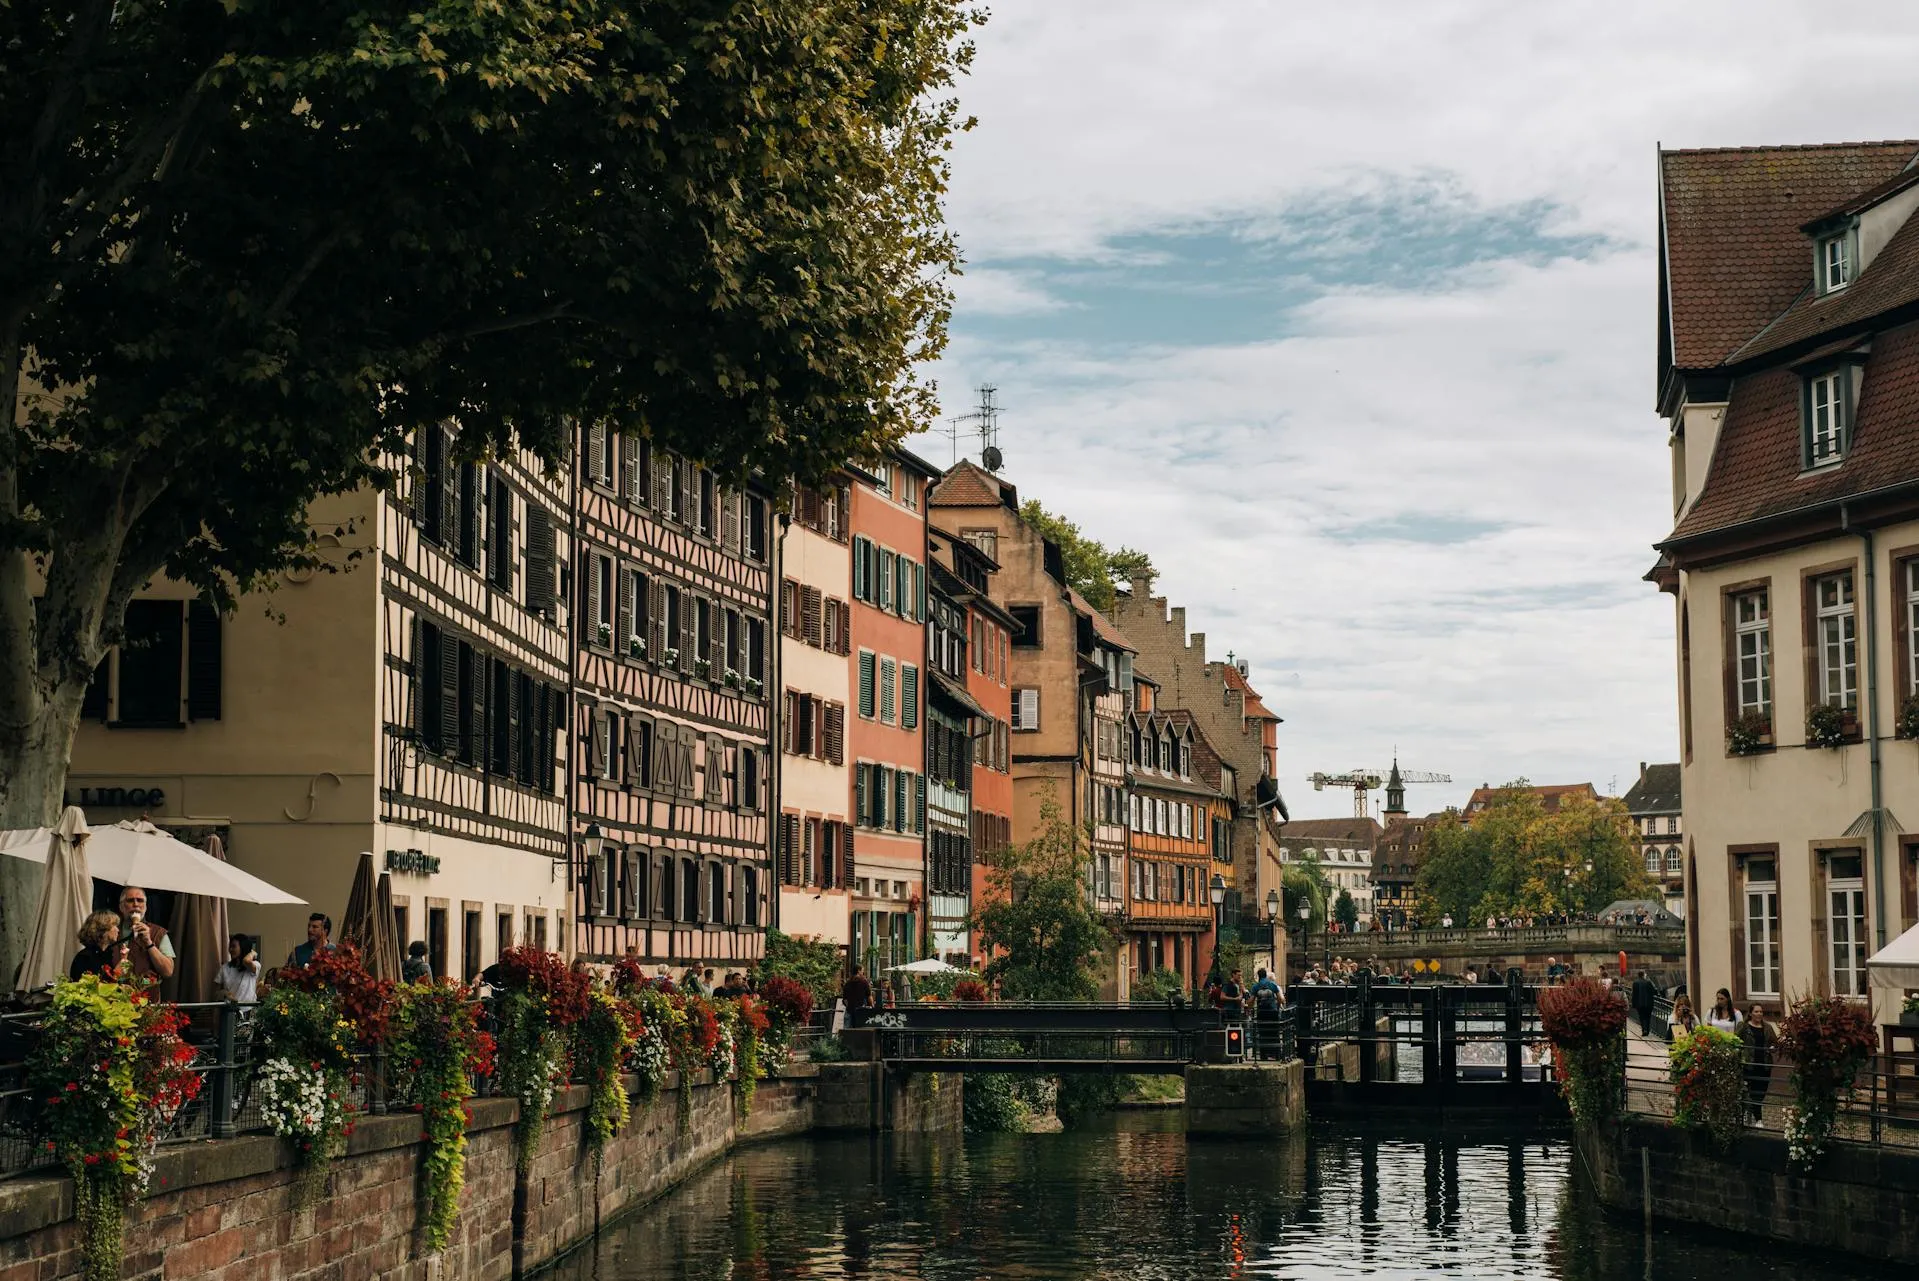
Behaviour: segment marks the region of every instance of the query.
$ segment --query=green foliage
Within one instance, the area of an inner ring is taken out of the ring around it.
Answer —
[[[1125,1078],[1101,1073],[1066,1074],[1059,1078],[1055,1107],[1055,1112],[1065,1129],[1082,1128],[1113,1110],[1125,1089]]]
[[[585,1126],[586,1141],[598,1170],[606,1143],[625,1125],[630,1115],[630,1102],[623,1078],[626,1062],[637,1046],[641,1016],[637,1005],[600,989],[588,994],[585,1016],[569,1028],[569,1043],[573,1072],[589,1087],[589,1103]]]
[[[448,978],[436,982],[402,984],[394,994],[392,1062],[399,1096],[421,1110],[425,1141],[421,1218],[424,1250],[429,1256],[444,1250],[457,1223],[459,1196],[464,1183],[466,1127],[471,1115],[467,1102],[472,1076],[491,1072],[494,1059],[494,1039],[479,1026],[477,1002],[471,989]]]
[[[1303,904],[1309,908],[1307,928],[1314,931],[1323,930],[1328,920],[1332,899],[1331,886],[1316,852],[1304,851],[1283,867],[1281,874],[1282,909],[1288,929],[1299,929],[1298,907]]]
[[[1136,1004],[1165,1004],[1172,996],[1185,992],[1184,978],[1176,971],[1162,968],[1146,972],[1135,979],[1131,987],[1131,1001]]]
[[[1624,1071],[1627,1006],[1596,980],[1588,977],[1545,990],[1539,998],[1541,1029],[1552,1042],[1561,1085],[1576,1124],[1590,1128],[1598,1125],[1617,1112]]]
[[[1720,1148],[1728,1147],[1742,1126],[1745,1103],[1742,1044],[1736,1035],[1702,1024],[1689,1035],[1677,1039],[1669,1048],[1670,1072],[1674,1087],[1674,1125],[1709,1132]]]
[[[845,964],[840,951],[835,945],[797,938],[774,929],[767,931],[765,953],[757,968],[762,980],[776,976],[793,980],[804,986],[812,995],[814,1006],[830,1007],[838,995]]]
[[[1026,1130],[1029,1119],[1029,1110],[1017,1093],[1016,1075],[1004,1073],[976,1073],[965,1076],[963,1102],[963,1125],[968,1132],[991,1133],[1017,1133]]]
[[[1333,918],[1339,922],[1344,929],[1351,931],[1356,927],[1359,914],[1356,902],[1348,890],[1342,888],[1339,892],[1332,911]]]
[[[0,111],[16,144],[0,151],[0,403],[23,408],[0,431],[0,814],[44,822],[59,796],[11,799],[16,760],[66,752],[82,693],[139,587],[162,569],[224,601],[315,555],[307,510],[316,496],[390,482],[412,428],[454,420],[465,458],[524,444],[551,461],[571,452],[563,423],[601,420],[709,462],[728,478],[821,474],[850,456],[868,456],[932,420],[935,397],[915,371],[943,348],[957,248],[940,215],[952,137],[969,126],[952,94],[971,59],[968,29],[983,17],[953,0],[764,0],[751,4],[423,0],[287,5],[234,0],[221,4],[10,6],[3,24]],[[50,570],[37,600],[28,557]]]
[[[1097,966],[1109,942],[1109,931],[1092,908],[1088,894],[1090,859],[1079,835],[1064,819],[1055,798],[1048,796],[1042,806],[1038,835],[1024,845],[1011,848],[993,868],[987,906],[975,910],[974,919],[982,950],[995,955],[986,970],[986,977],[999,983],[1001,992],[1010,999],[1068,1001],[1093,999],[1099,988]]]
[[[1489,806],[1466,825],[1459,814],[1448,814],[1432,826],[1418,881],[1419,893],[1432,910],[1468,923],[1492,915],[1532,915],[1556,912],[1593,912],[1620,898],[1646,897],[1654,889],[1639,857],[1624,803],[1610,797],[1596,803],[1569,797],[1555,813],[1547,813],[1537,793],[1520,779],[1499,791]]]
[[[1131,548],[1107,549],[1102,543],[1083,534],[1075,523],[1046,511],[1037,499],[1028,499],[1021,506],[1021,519],[1060,547],[1068,585],[1078,591],[1095,609],[1109,613],[1115,604],[1115,586],[1127,584],[1136,575],[1150,581],[1156,574],[1148,554]]]
[[[807,1048],[807,1055],[810,1061],[817,1063],[845,1061],[849,1057],[849,1053],[843,1041],[838,1036],[828,1035],[813,1040]]]

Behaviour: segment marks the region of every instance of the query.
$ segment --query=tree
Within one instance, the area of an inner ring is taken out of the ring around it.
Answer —
[[[1652,888],[1634,848],[1630,820],[1622,802],[1608,798],[1595,802],[1572,797],[1548,814],[1538,792],[1520,780],[1498,791],[1490,805],[1466,824],[1458,814],[1447,815],[1432,827],[1418,880],[1418,893],[1436,911],[1465,923],[1496,915],[1540,915],[1552,913],[1591,913],[1620,898],[1646,895]]]
[[[313,558],[306,511],[318,495],[393,482],[413,428],[454,420],[465,457],[522,444],[554,462],[569,454],[570,418],[642,433],[739,478],[814,474],[896,440],[932,416],[933,396],[914,371],[942,348],[957,251],[939,213],[952,134],[966,127],[949,90],[969,63],[971,13],[954,0],[578,0],[413,0],[284,5],[258,0],[76,0],[68,5],[0,5],[0,474],[0,828],[53,820],[84,692],[140,587],[164,572],[222,604]]]
[[[973,912],[982,950],[993,956],[984,973],[1011,999],[1055,1001],[1092,1001],[1099,989],[1098,965],[1110,942],[1109,931],[1093,909],[1088,894],[1091,860],[1080,834],[1065,820],[1055,797],[1048,796],[1042,804],[1039,833],[1027,843],[1011,848],[990,873],[990,902]]]
[[[1339,892],[1333,908],[1332,915],[1341,925],[1344,930],[1351,932],[1357,927],[1359,914],[1357,904],[1349,890],[1342,888]]]
[[[1309,909],[1304,926],[1306,931],[1323,930],[1330,918],[1331,888],[1316,851],[1307,850],[1283,867],[1281,877],[1282,910],[1288,929],[1301,929],[1298,908],[1303,904]]]
[[[1021,519],[1060,547],[1068,585],[1081,594],[1095,609],[1109,613],[1115,604],[1115,587],[1138,577],[1151,581],[1156,575],[1149,554],[1126,546],[1110,551],[1100,542],[1084,535],[1076,524],[1046,511],[1037,499],[1027,499],[1021,506]]]

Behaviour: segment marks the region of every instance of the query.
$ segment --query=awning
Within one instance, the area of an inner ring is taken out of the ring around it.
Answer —
[[[933,690],[968,715],[992,720],[991,713],[985,709],[959,684],[936,670],[930,672]]]
[[[1871,980],[1878,986],[1896,988],[1919,988],[1919,925],[1908,930],[1866,961]]]

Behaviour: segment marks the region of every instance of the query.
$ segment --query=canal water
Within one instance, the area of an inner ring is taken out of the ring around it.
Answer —
[[[1659,1230],[1647,1238],[1636,1224],[1604,1217],[1592,1206],[1564,1133],[1424,1132],[1319,1123],[1301,1139],[1276,1143],[1187,1141],[1172,1115],[1124,1113],[1111,1131],[967,1137],[813,1138],[742,1150],[626,1220],[557,1266],[555,1281],[714,1281],[743,1278],[835,1277],[977,1281],[992,1278],[1552,1278],[1567,1281],[1826,1281],[1884,1274],[1717,1234]]]

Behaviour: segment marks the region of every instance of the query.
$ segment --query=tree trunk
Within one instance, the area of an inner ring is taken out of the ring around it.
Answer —
[[[69,683],[44,700],[23,733],[0,733],[0,830],[52,826],[62,809],[67,772],[86,685]],[[42,866],[17,858],[0,856],[0,984],[10,989],[38,908],[44,873]]]

